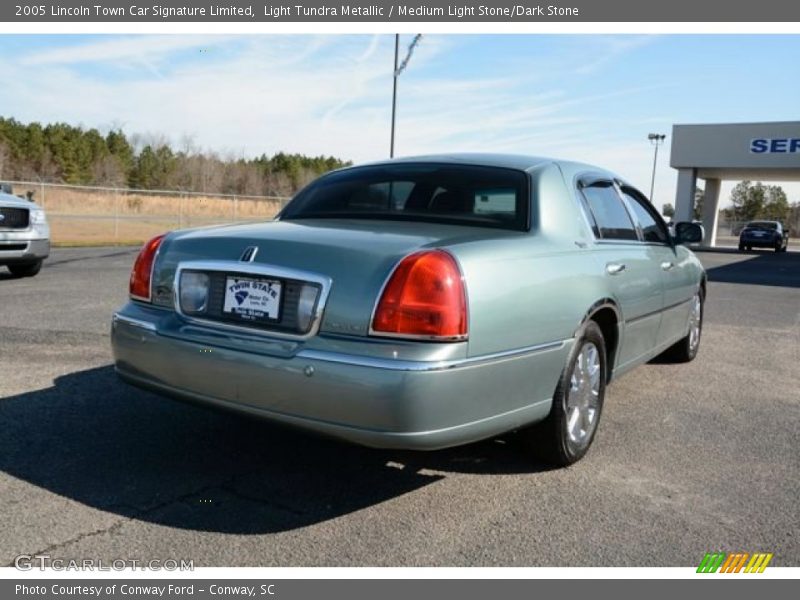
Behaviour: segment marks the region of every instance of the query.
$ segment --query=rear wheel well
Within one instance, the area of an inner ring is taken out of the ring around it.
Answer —
[[[618,322],[616,313],[611,307],[604,307],[593,313],[590,317],[600,328],[604,338],[606,354],[606,382],[610,381],[614,366],[619,340]]]

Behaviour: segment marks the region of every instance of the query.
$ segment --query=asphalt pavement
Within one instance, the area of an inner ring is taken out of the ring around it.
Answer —
[[[109,328],[112,311],[125,301],[129,272],[136,250],[124,248],[56,249],[38,277],[17,280],[0,271],[0,566],[10,565],[18,554],[42,553],[65,559],[190,559],[200,566],[696,566],[707,551],[773,552],[775,566],[800,566],[800,366],[800,254],[701,252],[710,280],[699,358],[687,365],[651,364],[640,367],[610,385],[599,432],[589,456],[569,469],[549,470],[524,453],[514,436],[431,453],[370,450],[265,423],[173,402],[118,382],[110,365]]]

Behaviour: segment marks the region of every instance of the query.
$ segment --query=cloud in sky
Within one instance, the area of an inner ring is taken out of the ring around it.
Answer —
[[[795,119],[800,83],[785,75],[787,64],[800,64],[800,36],[629,36],[579,35],[425,36],[399,81],[397,151],[399,155],[458,150],[516,152],[557,156],[596,163],[619,172],[648,192],[653,152],[645,137],[649,131],[670,133],[672,123]],[[388,154],[394,44],[392,35],[321,36],[259,35],[151,35],[145,36],[0,36],[3,82],[0,88],[0,115],[24,121],[61,121],[101,128],[120,125],[129,133],[151,133],[177,142],[190,135],[200,147],[248,156],[282,151],[332,155],[357,161],[380,159]],[[661,156],[655,203],[674,199],[675,172],[668,168],[668,149]],[[746,58],[749,76],[739,72]],[[403,35],[401,50],[414,36]]]
[[[35,50],[21,57],[20,64],[24,66],[51,65],[72,65],[94,63],[112,63],[137,62],[146,59],[153,61],[166,59],[173,53],[180,50],[201,47],[207,43],[207,39],[193,36],[181,36],[164,35],[160,36],[151,36],[98,39],[94,41],[74,46],[49,48],[41,50]],[[225,38],[220,38],[214,41],[224,43]]]

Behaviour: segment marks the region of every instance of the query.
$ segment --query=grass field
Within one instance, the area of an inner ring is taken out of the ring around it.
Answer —
[[[195,195],[166,195],[50,187],[46,189],[44,203],[51,227],[51,237],[54,245],[139,244],[157,234],[174,229],[246,221],[259,221],[272,219],[281,208],[281,199],[249,198],[225,198]],[[42,203],[42,197],[38,194],[37,200]]]

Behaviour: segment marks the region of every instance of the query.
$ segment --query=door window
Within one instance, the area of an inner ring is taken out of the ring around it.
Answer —
[[[668,243],[668,234],[665,226],[662,220],[654,215],[654,210],[648,201],[636,191],[628,187],[623,187],[622,191],[638,222],[643,234],[643,238],[645,242]]]
[[[638,240],[636,230],[628,212],[613,185],[610,181],[599,181],[583,187],[582,192],[589,210],[594,220],[595,235],[603,239],[618,240]]]

